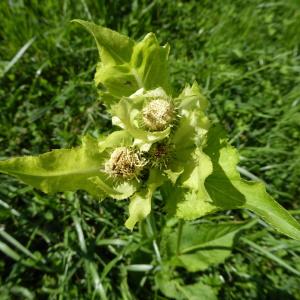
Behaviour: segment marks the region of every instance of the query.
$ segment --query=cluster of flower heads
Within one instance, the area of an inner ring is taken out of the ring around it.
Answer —
[[[159,139],[156,143],[149,145],[149,141],[146,141],[146,148],[141,147],[142,149],[134,145],[132,146],[120,146],[113,150],[109,158],[105,163],[104,169],[107,174],[113,178],[129,180],[138,176],[144,168],[151,167],[162,169],[167,168],[168,161],[172,148],[167,137],[161,140]],[[133,106],[143,101],[140,111],[136,113],[136,129],[145,133],[155,133],[163,132],[167,129],[171,129],[175,124],[178,117],[175,102],[172,98],[166,94],[162,88],[157,88],[157,89],[144,93],[142,89],[138,91],[127,99],[122,101],[129,101]],[[125,126],[120,124],[120,119],[116,115],[113,119],[115,124],[123,127]],[[117,104],[115,110],[117,115],[120,104]]]

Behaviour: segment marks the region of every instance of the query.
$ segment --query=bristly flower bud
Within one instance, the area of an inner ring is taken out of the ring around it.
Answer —
[[[169,126],[172,121],[174,117],[174,108],[173,104],[169,101],[168,102],[169,99],[158,98],[151,101],[143,108],[142,113],[143,121],[145,125],[149,130],[154,131],[161,131],[165,129]]]
[[[130,179],[137,176],[146,163],[145,161],[138,152],[131,148],[125,147],[117,147],[112,153],[109,160],[105,164],[105,172],[111,176],[117,178]]]
[[[173,149],[173,145],[169,143],[164,142],[160,142],[155,144],[151,147],[151,148],[148,154],[149,159],[148,160],[150,166],[161,169],[163,169],[167,168],[168,164],[169,161],[172,156]]]

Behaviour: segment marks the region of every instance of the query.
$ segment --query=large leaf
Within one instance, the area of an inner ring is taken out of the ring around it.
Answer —
[[[169,45],[161,47],[153,33],[148,33],[141,42],[136,43],[131,39],[107,28],[102,27],[86,21],[78,20],[73,20],[86,28],[95,38],[98,48],[101,61],[97,66],[95,77],[96,86],[103,85],[112,97],[108,97],[107,93],[104,93],[103,101],[107,100],[106,104],[110,104],[114,101],[123,96],[128,96],[132,94],[141,87],[146,90],[150,90],[160,86],[170,93],[169,77],[168,72],[167,62],[169,51]]]
[[[52,193],[66,191],[84,190],[95,196],[102,197],[105,195],[118,199],[123,199],[128,197],[135,192],[137,184],[137,180],[132,180],[128,182],[117,182],[110,178],[104,172],[104,162],[109,156],[109,149],[117,145],[123,145],[129,142],[128,133],[121,131],[112,134],[100,142],[93,138],[88,137],[83,138],[82,145],[76,148],[55,150],[38,156],[29,156],[12,158],[4,161],[0,161],[0,172],[15,176],[23,182],[41,190],[46,193]]]
[[[178,231],[175,231],[173,227],[170,228],[166,227],[162,241],[162,248],[168,259],[175,266],[180,266],[185,268],[191,272],[202,271],[213,265],[214,265],[224,262],[225,259],[230,256],[236,234],[241,230],[251,227],[257,221],[255,220],[248,223],[231,223],[209,224],[183,224],[180,241],[178,241]]]
[[[280,232],[289,236],[295,239],[300,239],[300,224],[280,205],[267,193],[262,182],[250,182],[242,179],[236,168],[238,161],[238,153],[233,147],[228,145],[226,139],[219,128],[213,128],[209,130],[208,136],[207,145],[204,149],[204,155],[200,149],[192,151],[183,146],[183,156],[187,161],[184,165],[184,171],[180,176],[175,187],[169,184],[165,184],[161,189],[167,200],[166,208],[169,213],[178,217],[189,220],[204,216],[210,213],[223,210],[242,208],[246,208],[251,210]],[[192,159],[188,159],[188,153]]]
[[[80,24],[92,34],[96,42],[100,57],[103,65],[117,65],[125,63],[130,61],[130,60],[135,42],[128,37],[110,29],[105,27],[99,26],[91,22],[89,22],[82,20],[76,19],[72,21]]]
[[[92,183],[88,181],[89,177],[100,175],[100,169],[103,162],[103,154],[99,153],[97,143],[97,141],[89,137],[85,137],[82,142],[82,146],[71,149],[62,149],[56,150],[37,156],[32,156],[18,157],[3,161],[0,161],[0,172],[6,173],[14,176],[26,183],[47,193],[53,193],[61,191],[75,191],[81,189],[85,190],[94,195],[98,195],[99,191]]]
[[[214,128],[209,131],[207,147],[203,150],[211,158],[213,165],[213,173],[206,179],[205,186],[214,206],[218,210],[237,208],[248,208],[264,219],[268,223],[280,232],[300,241],[300,224],[280,205],[267,193],[263,182],[250,182],[242,179],[236,168],[238,161],[238,153],[233,147],[228,145],[224,136],[219,128]]]

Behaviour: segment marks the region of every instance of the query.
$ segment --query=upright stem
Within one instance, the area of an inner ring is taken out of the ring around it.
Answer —
[[[183,220],[179,220],[178,230],[177,241],[176,254],[179,255],[180,253],[180,249],[182,234],[183,226],[184,222]]]

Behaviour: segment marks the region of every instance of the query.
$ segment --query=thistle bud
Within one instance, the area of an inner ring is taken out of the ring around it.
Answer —
[[[169,143],[164,142],[160,142],[153,145],[150,150],[148,154],[149,158],[149,164],[153,167],[161,169],[167,168],[168,163],[172,155],[173,151],[173,145]]]
[[[174,115],[174,108],[171,102],[167,100],[158,98],[151,101],[143,108],[142,113],[143,121],[145,125],[149,130],[154,131],[161,131],[165,129],[169,126],[173,119]]]
[[[105,164],[105,172],[113,177],[119,178],[130,179],[138,175],[139,171],[143,168],[145,164],[145,160],[141,157],[139,153],[130,148],[124,147],[117,147],[112,153],[109,160]]]

